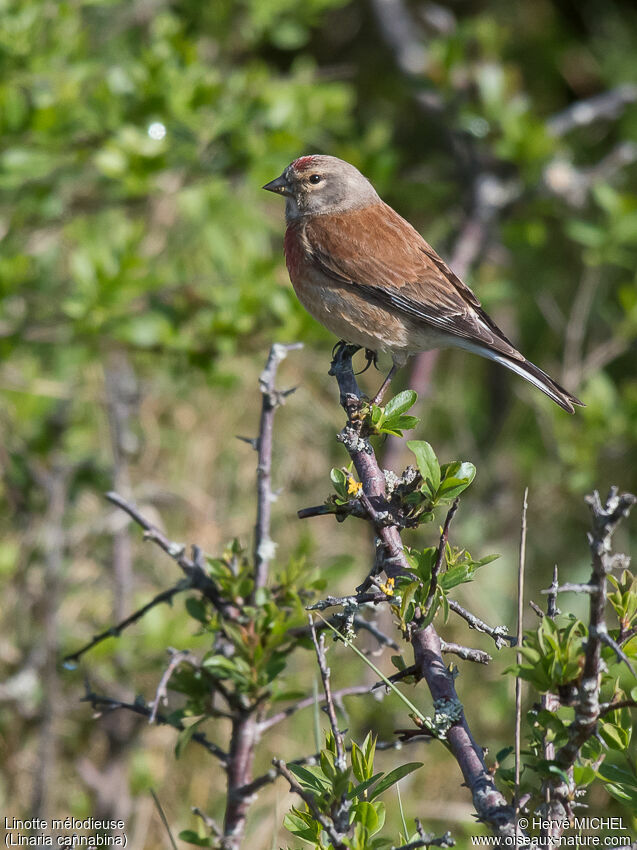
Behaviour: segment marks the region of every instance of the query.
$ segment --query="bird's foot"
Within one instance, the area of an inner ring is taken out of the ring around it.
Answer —
[[[366,348],[365,351],[366,364],[364,368],[360,371],[354,374],[359,375],[365,373],[370,367],[373,364],[376,369],[379,370],[378,363],[378,353],[370,349]]]
[[[332,353],[332,360],[339,360],[345,356],[351,357],[360,350],[361,346],[348,343],[344,340],[340,340],[333,346]]]

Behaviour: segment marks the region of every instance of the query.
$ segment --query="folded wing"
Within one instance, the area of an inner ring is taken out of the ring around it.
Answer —
[[[455,274],[413,227],[386,204],[380,203],[343,214],[330,214],[311,217],[305,226],[305,235],[315,261],[324,273],[341,284],[353,287],[380,305],[399,311],[413,320],[426,323],[448,333],[485,346],[515,360],[525,360],[484,311],[475,295]]]

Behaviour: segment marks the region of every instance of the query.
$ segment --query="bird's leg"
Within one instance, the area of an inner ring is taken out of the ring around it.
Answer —
[[[354,374],[359,375],[365,373],[370,367],[373,364],[378,371],[378,361],[377,363],[378,356],[377,352],[366,348],[365,351],[366,362],[366,366],[359,372]]]
[[[392,379],[398,370],[399,367],[394,363],[387,376],[380,387],[378,391],[372,400],[371,404],[379,405],[383,398],[390,384]]]

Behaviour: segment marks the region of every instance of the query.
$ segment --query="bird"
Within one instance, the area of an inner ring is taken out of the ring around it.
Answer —
[[[463,349],[494,361],[525,378],[570,414],[582,402],[519,352],[482,307],[472,290],[461,280],[412,225],[381,199],[370,181],[353,165],[334,156],[316,154],[300,156],[288,165],[280,176],[262,187],[286,198],[284,252],[289,276],[296,295],[309,314],[345,343],[367,350],[369,358],[382,351],[390,354],[393,366],[373,401],[379,403],[394,374],[410,357],[427,350],[451,347]]]

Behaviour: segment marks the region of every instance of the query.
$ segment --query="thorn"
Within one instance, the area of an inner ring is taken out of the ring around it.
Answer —
[[[258,450],[258,442],[259,444],[258,438],[251,438],[239,435],[235,435],[235,438],[239,440],[248,444],[256,451]]]

